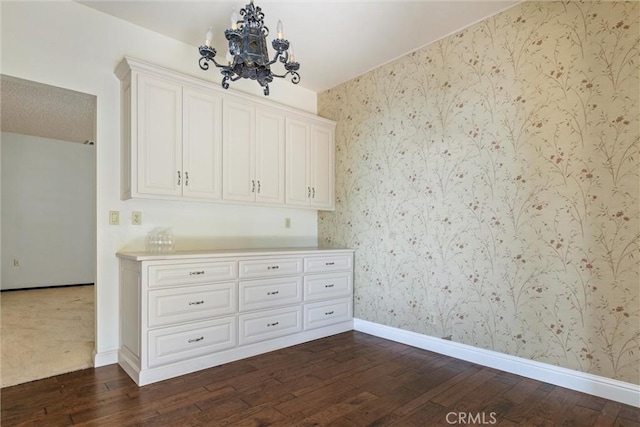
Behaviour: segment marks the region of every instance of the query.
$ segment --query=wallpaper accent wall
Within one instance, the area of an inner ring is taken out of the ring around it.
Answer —
[[[355,316],[370,321],[637,384],[640,364],[640,233],[639,196],[640,84],[639,80],[640,2],[532,2],[519,5],[319,95],[319,114],[337,121],[336,186],[337,206],[335,212],[322,212],[319,217],[319,241],[356,248]]]

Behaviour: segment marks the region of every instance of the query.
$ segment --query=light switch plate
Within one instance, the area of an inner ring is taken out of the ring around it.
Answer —
[[[119,225],[119,211],[109,211],[109,224],[112,225]]]

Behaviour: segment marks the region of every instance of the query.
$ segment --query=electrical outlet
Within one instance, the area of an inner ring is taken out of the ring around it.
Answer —
[[[133,212],[132,213],[132,224],[135,225],[141,225],[142,223],[142,216],[141,212],[137,212],[135,211]]]
[[[285,218],[285,228],[291,228],[291,218]]]
[[[16,258],[14,259],[13,260],[13,266],[15,267],[19,267],[20,265],[20,260]]]
[[[119,211],[109,211],[109,224],[112,225],[119,225]]]

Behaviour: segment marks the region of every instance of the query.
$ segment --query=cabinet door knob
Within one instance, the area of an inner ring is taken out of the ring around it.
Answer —
[[[177,185],[181,185],[181,172],[179,171],[177,171]]]
[[[202,336],[198,338],[189,339],[188,341],[189,343],[193,343],[198,342],[203,340],[205,338]]]
[[[275,322],[273,323],[269,323],[268,322],[267,327],[276,326],[280,323],[279,322]]]
[[[267,295],[275,295],[279,294],[279,291],[274,291],[270,292],[267,292]]]
[[[205,271],[193,271],[188,274],[190,275],[204,275],[205,273]]]
[[[185,186],[188,186],[189,184],[189,177],[188,172],[185,171]]]
[[[204,304],[204,300],[199,300],[201,301],[191,301],[187,304],[191,306],[192,305],[199,305]]]
[[[260,180],[258,180],[257,183],[257,193],[260,193],[261,187]]]
[[[328,311],[330,312],[325,312],[325,315],[330,315],[334,314],[334,311]]]
[[[313,187],[312,190],[312,198],[316,199],[315,198],[315,187]]]
[[[251,181],[252,185],[252,189],[251,192],[254,193],[255,193],[256,183],[255,185],[255,180],[253,180]]]
[[[308,198],[311,198],[311,187],[308,187]]]
[[[324,288],[330,288],[334,287],[334,284],[329,284],[324,286],[326,287]]]

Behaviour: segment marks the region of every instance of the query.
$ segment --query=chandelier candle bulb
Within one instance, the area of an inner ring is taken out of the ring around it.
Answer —
[[[207,47],[211,47],[211,45],[213,37],[212,27],[209,27],[205,37],[205,44]]]
[[[231,29],[233,30],[237,30],[238,28],[238,16],[235,10],[234,9],[231,15]]]
[[[295,62],[295,56],[294,51],[291,43],[289,46],[288,53],[289,59],[288,57],[288,62]]]
[[[281,40],[284,38],[283,35],[283,25],[281,20],[278,20],[277,27],[277,37],[280,41]]]

